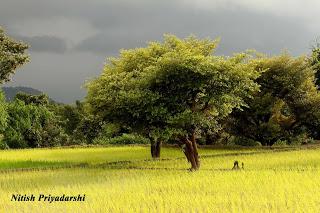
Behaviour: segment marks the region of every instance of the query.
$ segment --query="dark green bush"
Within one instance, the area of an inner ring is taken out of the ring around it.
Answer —
[[[287,146],[288,145],[288,141],[287,140],[283,140],[279,139],[271,146]]]
[[[93,143],[96,144],[120,144],[150,144],[150,140],[140,135],[136,134],[127,134],[125,133],[120,136],[119,136],[112,138],[99,138],[95,139]]]
[[[3,149],[8,149],[9,147],[8,146],[3,139],[4,138],[3,135],[0,134],[0,150]]]
[[[54,114],[48,110],[47,106],[40,105],[36,105],[33,103],[27,104],[26,103],[18,99],[13,102],[8,104],[7,110],[8,114],[7,125],[5,132],[3,134],[5,139],[3,139],[10,148],[27,148],[55,146],[65,145],[68,141],[67,135],[65,135],[58,123],[56,118]]]
[[[104,123],[92,115],[88,115],[82,119],[73,133],[74,135],[74,139],[82,141],[84,141],[89,144],[92,144],[94,140],[100,136],[101,134],[103,124]]]
[[[290,145],[299,145],[310,144],[314,143],[314,139],[311,138],[307,135],[309,134],[303,133],[298,135],[294,137],[291,137],[290,140]]]
[[[252,139],[243,137],[236,137],[232,140],[235,140],[232,142],[236,145],[245,146],[261,146],[261,143]]]

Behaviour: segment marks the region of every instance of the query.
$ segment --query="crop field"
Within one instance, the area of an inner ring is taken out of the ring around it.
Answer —
[[[163,148],[160,160],[151,160],[149,147],[141,146],[117,147],[40,149],[0,151],[0,212],[319,212],[320,206],[320,148],[316,147],[297,148],[253,149],[218,149],[204,148],[200,149],[201,167],[198,172],[188,172],[189,165],[180,149],[176,148]],[[82,202],[47,202],[10,201],[13,193],[38,195],[43,194],[55,196],[64,194],[69,195],[86,194],[86,199]],[[244,163],[244,169],[236,170],[231,169],[235,160]]]

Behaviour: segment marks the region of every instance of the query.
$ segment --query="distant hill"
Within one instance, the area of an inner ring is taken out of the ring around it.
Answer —
[[[2,89],[5,95],[7,101],[12,101],[16,95],[16,94],[20,92],[25,93],[32,95],[39,95],[43,93],[42,91],[29,87],[24,87],[18,86],[20,87],[2,87]],[[55,102],[55,101],[50,98],[49,99],[50,101]]]

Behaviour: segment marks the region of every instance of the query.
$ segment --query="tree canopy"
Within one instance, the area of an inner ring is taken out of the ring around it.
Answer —
[[[272,145],[278,140],[284,140],[291,144],[295,140],[295,136],[305,133],[314,136],[319,134],[320,115],[318,110],[320,105],[320,95],[315,84],[315,77],[314,73],[305,56],[295,58],[286,53],[279,56],[258,58],[256,61],[256,70],[266,70],[256,81],[261,85],[260,92],[255,94],[254,98],[249,103],[249,107],[242,111],[235,111],[233,114],[234,121],[231,125],[234,132],[238,136],[252,139],[266,145]]]
[[[198,169],[200,165],[196,145],[196,137],[201,137],[201,131],[206,128],[215,131],[220,128],[219,121],[231,113],[234,108],[240,108],[246,105],[245,98],[250,97],[252,93],[258,91],[259,86],[254,80],[259,76],[259,72],[255,69],[255,64],[251,63],[249,55],[242,53],[229,58],[213,55],[218,42],[207,39],[202,40],[191,36],[185,39],[180,39],[172,35],[166,35],[163,42],[150,42],[147,47],[121,51],[119,58],[111,58],[105,67],[101,76],[86,84],[88,92],[86,99],[89,111],[107,121],[122,123],[147,134],[161,135],[165,132],[176,139],[185,146],[185,155],[192,165],[192,169]]]

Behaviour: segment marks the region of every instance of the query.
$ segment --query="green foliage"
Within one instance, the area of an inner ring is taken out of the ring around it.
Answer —
[[[48,108],[55,116],[58,124],[63,131],[68,137],[68,144],[77,144],[92,143],[93,139],[103,134],[102,123],[98,120],[84,111],[83,105],[80,101],[76,101],[76,103],[72,105],[57,104],[53,103],[47,106]]]
[[[4,131],[7,125],[7,119],[8,115],[6,110],[7,106],[5,102],[5,99],[2,91],[0,89],[0,133],[1,135]]]
[[[231,144],[243,146],[261,146],[261,143],[252,139],[243,137],[234,137],[232,142],[231,143]]]
[[[305,144],[314,143],[313,139],[309,137],[307,133],[302,133],[300,134],[290,138],[290,144],[293,145],[300,145]]]
[[[74,132],[77,128],[83,119],[84,119],[85,115],[82,108],[82,105],[79,101],[78,105],[55,105],[51,107],[52,111],[59,117],[61,121],[61,125],[65,130],[66,133],[70,135],[73,135]]]
[[[36,95],[32,95],[25,93],[17,93],[15,97],[15,99],[21,100],[22,101],[26,104],[42,105],[44,106],[49,104],[49,99],[47,95],[46,94]]]
[[[94,116],[90,115],[88,115],[82,119],[75,130],[74,131],[74,135],[75,139],[91,144],[95,138],[97,138],[101,133],[102,127],[104,123],[98,118]]]
[[[283,140],[279,139],[271,146],[287,146],[288,145],[288,141],[287,140]]]
[[[193,129],[197,129],[200,135],[202,129],[207,128],[215,130],[220,129],[219,121],[229,115],[234,108],[240,108],[246,105],[244,98],[250,97],[252,93],[258,90],[259,86],[253,81],[259,76],[259,72],[255,70],[254,64],[250,63],[248,54],[238,54],[228,58],[212,55],[217,45],[217,41],[201,40],[192,37],[181,39],[171,35],[166,35],[163,43],[155,42],[148,43],[148,47],[121,51],[119,58],[111,58],[105,67],[101,76],[86,84],[88,94],[86,98],[87,110],[104,121],[115,122],[131,127],[137,132],[148,137],[153,136],[152,132],[160,132],[157,137],[165,135],[163,130],[171,135],[186,135]]]
[[[62,145],[68,142],[65,134],[64,135],[60,127],[57,125],[54,114],[48,110],[45,106],[32,104],[27,104],[17,98],[14,102],[8,104],[8,124],[6,129],[4,133],[4,139],[7,144],[10,148],[42,147]]]
[[[286,140],[302,133],[308,133],[314,136],[318,135],[320,120],[320,115],[318,109],[320,105],[320,95],[314,83],[315,78],[314,73],[305,57],[294,58],[287,54],[282,55],[269,58],[260,58],[256,59],[256,70],[265,70],[258,79],[258,83],[261,85],[260,92],[255,95],[253,100],[249,103],[249,107],[242,111],[237,111],[233,113],[231,121],[229,124],[234,134],[250,138],[254,140],[261,141],[263,145],[272,145],[279,139]]]
[[[4,137],[1,133],[0,136],[0,150],[3,149],[8,149],[9,148],[3,139],[4,139]]]
[[[319,90],[320,88],[320,43],[316,43],[316,45],[312,48],[312,52],[310,57],[309,59],[312,66],[315,72],[316,82]]]
[[[6,35],[1,27],[0,28],[0,83],[4,82],[9,80],[11,74],[13,74],[16,69],[27,62],[29,58],[27,54],[25,52],[28,47],[27,45],[21,42],[18,42],[14,40]]]
[[[44,123],[51,114],[42,107],[38,107],[34,105],[26,105],[23,101],[17,100],[15,102],[8,104],[8,112],[9,116],[8,121],[8,126],[5,132],[5,139],[7,143],[10,148],[18,148],[35,147],[40,146],[39,141],[40,141],[39,134],[37,134],[44,124]]]
[[[107,138],[112,138],[120,135],[120,134],[122,130],[121,126],[119,124],[111,123],[107,123],[103,125],[102,128],[101,132],[101,136]]]

